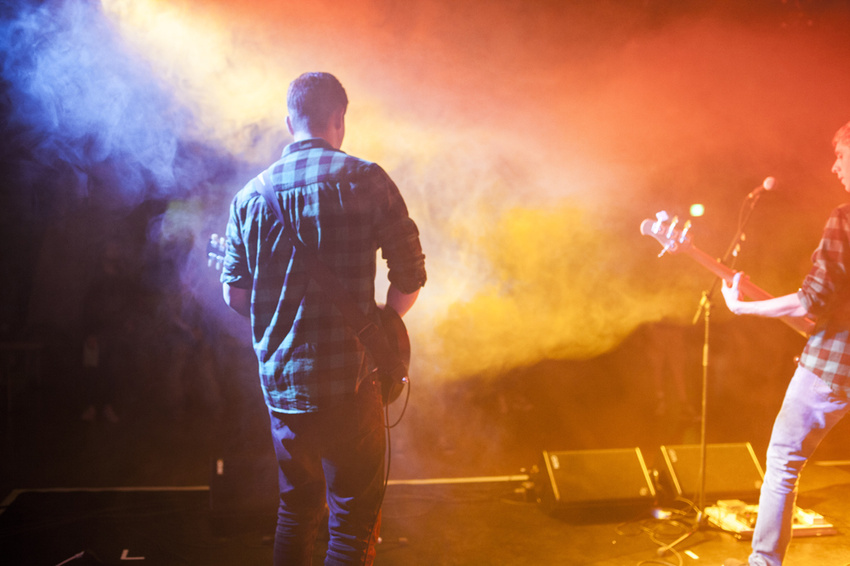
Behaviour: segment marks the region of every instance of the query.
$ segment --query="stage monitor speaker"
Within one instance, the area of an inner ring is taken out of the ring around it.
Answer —
[[[604,520],[633,515],[651,508],[655,501],[655,488],[640,449],[636,447],[631,449],[606,449],[571,451],[543,451],[540,472],[545,478],[539,497],[548,511],[577,519]]]
[[[751,503],[757,502],[764,474],[750,442],[744,443],[706,444],[705,474],[705,503],[725,499],[738,499]],[[682,445],[660,446],[660,457],[657,468],[660,487],[671,496],[697,499],[700,485],[699,478],[701,455],[701,444],[694,445]]]

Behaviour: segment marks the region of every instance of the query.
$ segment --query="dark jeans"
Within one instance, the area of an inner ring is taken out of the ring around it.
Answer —
[[[329,512],[329,541],[325,565],[367,564],[367,555],[373,556],[384,477],[385,438],[380,393],[377,387],[367,386],[365,381],[358,394],[350,401],[323,412],[300,414],[286,414],[270,411],[272,436],[279,466],[280,500],[274,550],[274,565],[310,565],[315,541],[326,504]]]

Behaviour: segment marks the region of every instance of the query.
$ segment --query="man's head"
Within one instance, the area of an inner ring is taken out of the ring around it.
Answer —
[[[340,82],[332,74],[320,72],[302,74],[290,84],[287,96],[287,105],[288,109],[287,126],[296,140],[311,137],[320,137],[326,139],[333,147],[340,148],[344,134],[344,117],[348,102],[347,94]]]
[[[850,121],[841,128],[836,133],[833,139],[833,143],[835,151],[836,159],[832,168],[832,172],[838,176],[839,180],[844,186],[846,191],[850,193]]]

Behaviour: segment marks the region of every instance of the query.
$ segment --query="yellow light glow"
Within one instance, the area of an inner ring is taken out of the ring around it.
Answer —
[[[285,97],[288,82],[303,71],[324,70],[338,75],[350,97],[343,150],[381,164],[399,185],[421,233],[430,278],[408,320],[415,351],[414,365],[430,366],[428,373],[445,380],[529,364],[544,358],[582,358],[605,352],[641,323],[669,316],[690,319],[697,271],[682,264],[656,260],[657,250],[637,235],[638,221],[656,211],[636,209],[663,178],[667,185],[693,174],[694,152],[721,153],[742,145],[787,147],[773,131],[788,124],[787,112],[754,126],[749,116],[761,100],[725,105],[715,81],[752,77],[731,62],[757,60],[751,52],[776,54],[786,69],[787,53],[780,53],[771,39],[749,33],[743,41],[737,29],[701,21],[637,35],[627,42],[610,40],[610,14],[592,21],[577,17],[584,8],[568,3],[552,18],[542,7],[508,2],[462,4],[443,1],[399,3],[316,0],[312,2],[103,0],[103,9],[155,75],[194,115],[194,135],[252,164],[275,153],[287,143]],[[661,270],[682,269],[673,277],[659,277]],[[705,49],[719,40],[725,49]]]

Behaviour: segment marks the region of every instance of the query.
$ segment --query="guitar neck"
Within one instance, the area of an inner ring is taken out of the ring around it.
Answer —
[[[692,245],[684,250],[689,256],[701,265],[728,283],[731,284],[736,271],[724,265],[717,259],[697,248]],[[764,300],[773,298],[773,296],[750,281],[748,278],[742,277],[739,283],[739,289],[744,296],[750,299],[757,300]]]
[[[693,246],[688,246],[683,251],[701,265],[731,285],[736,271],[722,264],[718,259],[714,258],[701,250]],[[765,300],[773,298],[773,296],[753,283],[747,277],[742,277],[739,282],[739,290],[746,297],[753,300]],[[780,317],[781,321],[805,337],[811,334],[815,326],[814,320],[803,317]]]

